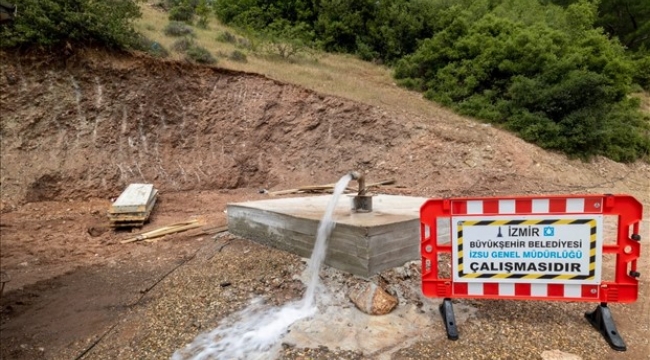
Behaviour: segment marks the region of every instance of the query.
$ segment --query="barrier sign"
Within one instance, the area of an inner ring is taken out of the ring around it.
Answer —
[[[611,302],[629,303],[637,300],[640,273],[636,270],[641,251],[640,224],[643,212],[641,203],[629,195],[601,195],[589,194],[510,197],[431,199],[424,203],[420,212],[421,227],[422,291],[425,296],[445,298],[440,308],[450,339],[457,339],[458,335],[453,315],[452,298],[474,298],[524,300],[587,301],[600,303],[594,311],[585,314],[590,323],[599,330],[614,349],[625,350],[625,344],[617,331],[607,304]],[[607,266],[613,266],[613,278],[603,279],[603,255],[614,255],[615,265],[608,261]],[[605,215],[617,220],[616,232],[605,239],[604,226]]]
[[[602,216],[583,217],[569,216],[558,216],[542,217],[538,216],[506,217],[499,216],[487,218],[473,217],[452,217],[453,262],[457,270],[453,275],[454,282],[485,282],[487,278],[507,283],[527,280],[531,283],[554,283],[577,282],[594,285],[600,281],[602,234]]]

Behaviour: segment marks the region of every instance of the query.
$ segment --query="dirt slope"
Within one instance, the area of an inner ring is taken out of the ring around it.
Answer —
[[[410,114],[407,109],[383,109],[317,93],[256,75],[197,67],[187,64],[158,62],[143,58],[119,57],[108,60],[100,53],[70,58],[65,65],[56,59],[46,63],[2,56],[1,98],[2,114],[2,209],[25,202],[112,196],[130,182],[153,182],[163,191],[177,191],[250,187],[272,188],[336,178],[350,169],[368,170],[374,178],[394,177],[403,185],[425,187],[433,194],[443,192],[521,192],[556,189],[568,186],[587,187],[619,179],[630,171],[640,175],[648,170],[647,165],[629,167],[601,159],[592,164],[568,161],[562,156],[547,153],[504,132],[448,114]],[[630,182],[643,180],[631,174]]]
[[[631,193],[650,208],[650,166],[641,163],[625,165],[601,158],[585,163],[541,150],[501,130],[457,116],[434,105],[426,111],[365,105],[257,75],[87,50],[64,59],[0,53],[0,192],[1,230],[0,255],[2,270],[11,274],[2,303],[2,355],[11,358],[72,358],[84,349],[118,318],[132,310],[161,275],[194,255],[206,245],[179,234],[155,244],[125,246],[118,243],[126,234],[106,231],[105,210],[126,185],[133,182],[152,182],[161,192],[161,202],[149,227],[201,216],[209,223],[224,222],[225,203],[265,197],[258,189],[285,189],[300,185],[332,183],[350,170],[366,170],[369,181],[395,179],[400,187],[391,191],[421,196],[446,196],[574,192]],[[299,260],[241,242],[235,249],[244,251],[245,262],[260,256],[269,256],[279,265],[268,273],[290,277],[282,266]],[[627,330],[648,333],[648,328],[639,328],[634,321],[634,313],[648,314],[649,289],[645,281],[641,304],[629,308]],[[126,343],[139,339],[126,328],[120,334]],[[157,354],[144,354],[127,347],[136,358],[156,358]],[[87,321],[80,324],[77,313],[65,308],[77,306]],[[60,334],[55,322],[71,325],[69,332]],[[650,272],[648,261],[641,263],[641,273]],[[98,307],[87,309],[89,296]],[[647,346],[647,336],[634,340]],[[246,288],[237,288],[245,300]],[[254,281],[238,274],[247,284]]]

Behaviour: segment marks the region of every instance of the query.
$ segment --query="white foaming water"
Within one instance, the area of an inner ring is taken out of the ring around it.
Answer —
[[[196,360],[218,359],[229,360],[243,360],[264,359],[268,357],[270,349],[284,336],[291,325],[297,321],[314,315],[317,310],[315,299],[316,291],[319,281],[319,271],[326,254],[326,243],[334,227],[333,214],[339,198],[352,178],[347,174],[336,183],[332,197],[328,203],[325,213],[319,224],[314,248],[308,266],[309,282],[304,297],[299,301],[287,304],[280,308],[265,309],[261,300],[257,299],[252,302],[250,306],[234,315],[237,322],[231,325],[225,324],[209,332],[200,335],[184,349],[176,351],[170,359],[175,360],[191,359]]]

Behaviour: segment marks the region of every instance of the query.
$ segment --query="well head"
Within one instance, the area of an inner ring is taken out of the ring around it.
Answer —
[[[372,212],[372,195],[358,195],[353,197],[353,204],[352,208],[353,212],[361,213]]]

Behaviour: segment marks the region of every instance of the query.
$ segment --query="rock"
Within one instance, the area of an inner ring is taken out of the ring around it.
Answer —
[[[574,354],[564,352],[556,349],[557,350],[548,350],[541,353],[542,360],[581,360],[583,359],[579,356]]]
[[[387,293],[385,290],[373,283],[365,283],[363,284],[359,284],[351,289],[348,295],[352,302],[362,311],[371,315],[384,315],[389,313],[396,307],[398,300],[393,296]]]
[[[93,237],[97,237],[100,236],[109,230],[108,226],[96,224],[88,227],[87,230],[88,234]]]

